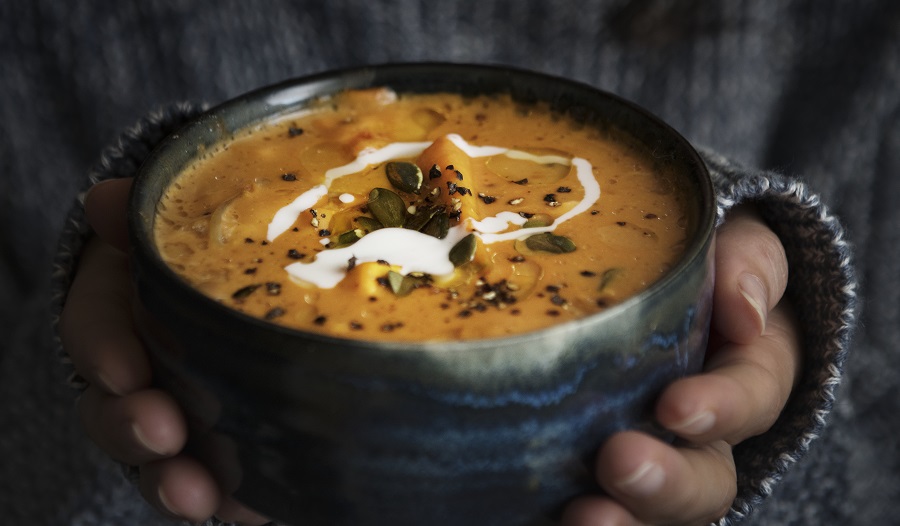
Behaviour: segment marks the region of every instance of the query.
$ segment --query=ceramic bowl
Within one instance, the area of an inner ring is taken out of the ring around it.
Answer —
[[[211,109],[168,138],[150,156],[137,175],[130,203],[130,228],[139,331],[153,360],[156,383],[171,392],[184,408],[191,429],[190,451],[208,465],[224,488],[249,507],[292,525],[523,525],[551,523],[570,498],[594,490],[593,457],[607,436],[621,429],[639,429],[658,434],[651,412],[656,396],[672,380],[699,371],[704,357],[711,309],[714,196],[709,176],[699,156],[678,133],[636,105],[584,84],[530,72],[494,66],[435,64],[389,65],[325,73],[289,81],[250,93]],[[341,339],[279,327],[235,312],[190,288],[160,260],[151,238],[157,201],[175,174],[199,154],[236,131],[302,108],[316,97],[347,89],[387,85],[400,92],[510,93],[519,101],[545,101],[591,126],[618,127],[649,147],[694,198],[685,254],[669,273],[642,293],[599,314],[532,333],[498,339],[418,343],[389,343]]]

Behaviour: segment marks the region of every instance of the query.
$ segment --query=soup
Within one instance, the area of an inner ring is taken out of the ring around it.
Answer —
[[[447,93],[402,95],[385,88],[346,92],[323,100],[303,112],[251,129],[209,151],[177,177],[159,203],[155,225],[156,244],[165,262],[197,290],[234,309],[283,326],[345,338],[415,341],[491,338],[527,332],[597,313],[641,291],[665,274],[679,259],[687,236],[685,196],[648,152],[617,130],[587,125],[540,104],[521,104],[505,96],[464,97]]]

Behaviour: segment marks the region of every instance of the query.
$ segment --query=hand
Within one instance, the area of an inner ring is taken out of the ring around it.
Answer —
[[[166,393],[151,386],[152,374],[146,353],[134,332],[131,314],[131,284],[126,254],[127,238],[125,215],[127,196],[131,183],[131,179],[103,182],[91,189],[85,203],[87,217],[96,234],[86,245],[60,321],[61,339],[79,374],[88,381],[89,386],[79,399],[78,408],[86,432],[96,444],[117,461],[140,468],[140,490],[145,499],[168,516],[199,523],[213,515],[224,521],[252,525],[265,524],[268,520],[224,495],[209,472],[197,461],[181,452],[187,440],[187,428],[184,416],[175,401]]]
[[[600,450],[596,462],[596,478],[608,496],[594,496],[577,499],[566,508],[563,522],[568,526],[662,524],[683,525],[708,524],[726,514],[736,494],[736,474],[731,448],[745,439],[767,431],[780,414],[796,382],[802,359],[797,329],[789,304],[783,297],[789,271],[782,245],[749,206],[733,210],[717,234],[713,327],[704,373],[676,381],[662,393],[656,407],[657,422],[680,437],[674,446],[638,432],[622,432],[611,437]]]

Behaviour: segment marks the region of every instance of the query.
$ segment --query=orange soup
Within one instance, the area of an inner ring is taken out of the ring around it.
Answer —
[[[661,277],[680,257],[686,237],[685,197],[646,151],[618,132],[583,125],[542,105],[523,105],[503,96],[464,97],[453,94],[398,95],[387,88],[347,92],[317,103],[308,110],[250,130],[210,151],[178,176],[159,204],[154,236],[163,259],[194,288],[234,309],[288,327],[346,338],[416,341],[491,338],[532,331],[599,312],[639,292]]]

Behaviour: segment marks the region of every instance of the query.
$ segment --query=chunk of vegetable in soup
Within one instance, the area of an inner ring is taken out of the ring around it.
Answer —
[[[647,154],[618,132],[580,124],[541,105],[523,106],[502,95],[465,98],[453,94],[397,95],[386,88],[345,92],[306,111],[239,136],[204,156],[178,176],[159,204],[155,235],[163,259],[192,286],[229,307],[281,325],[340,337],[413,341],[488,338],[532,331],[595,313],[628,298],[661,277],[680,257],[686,235],[684,197]]]

